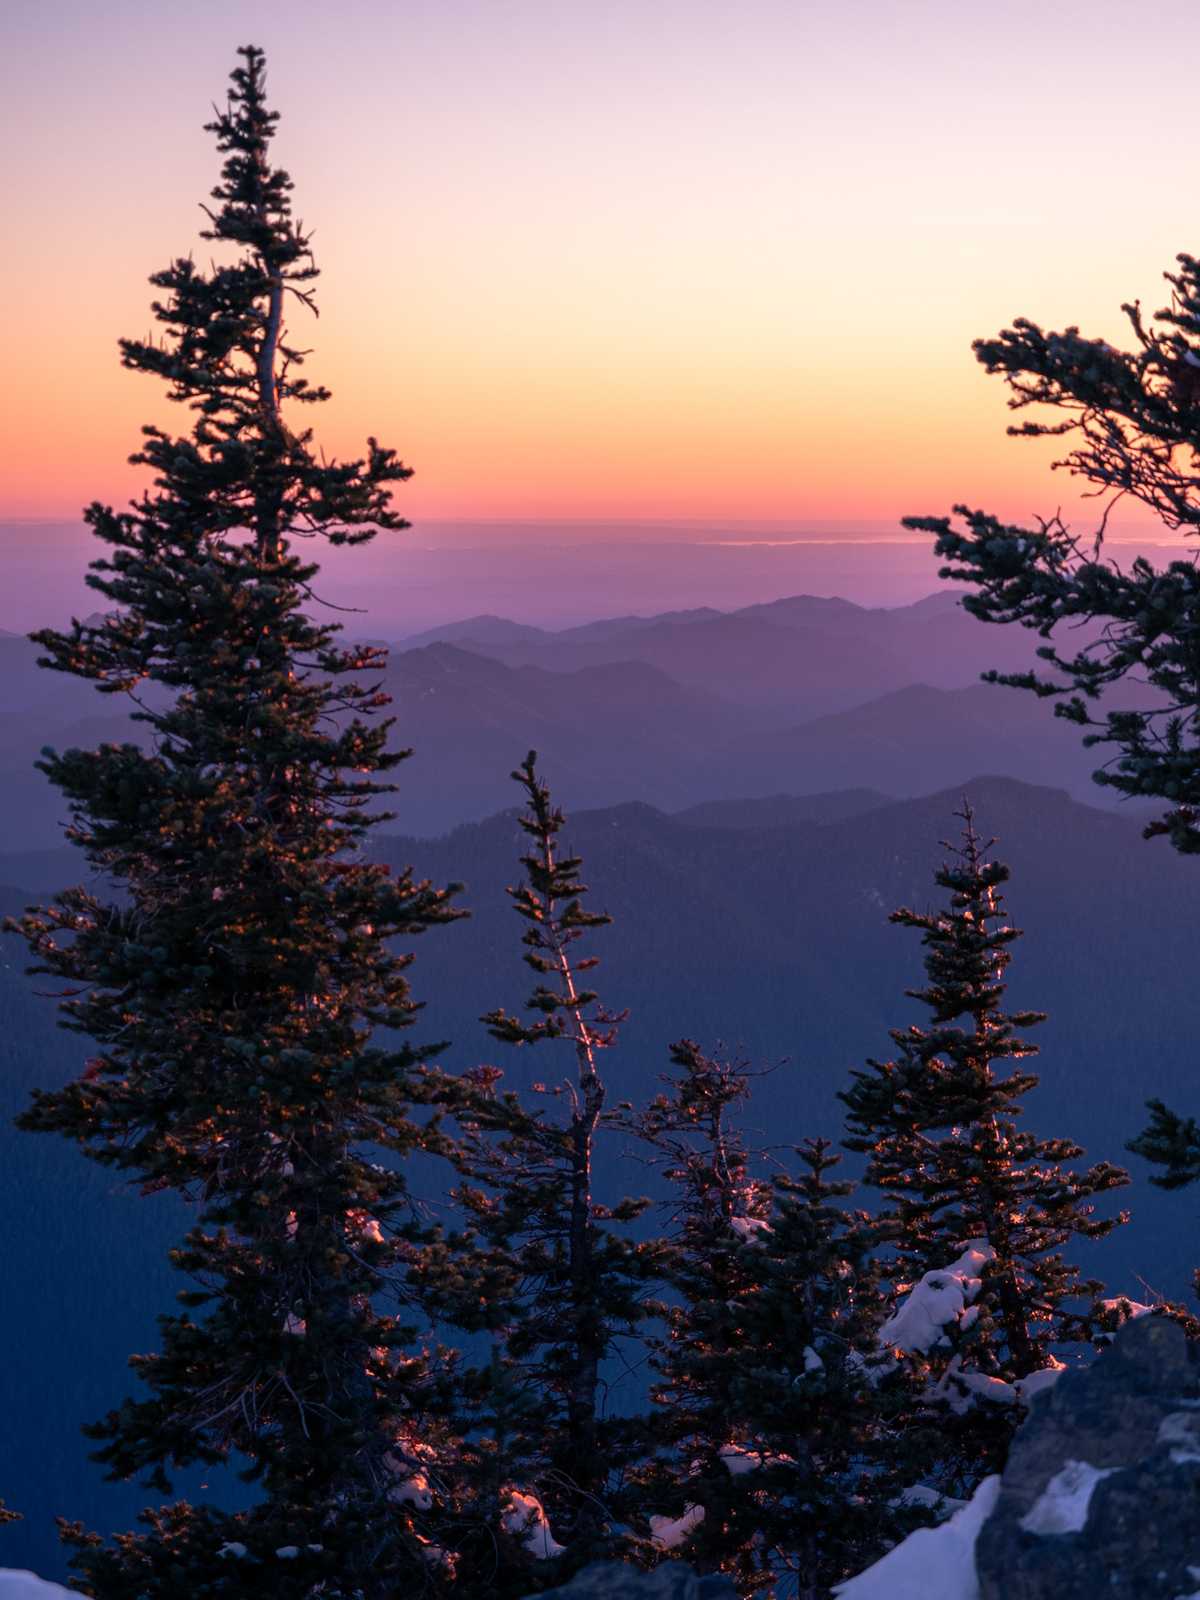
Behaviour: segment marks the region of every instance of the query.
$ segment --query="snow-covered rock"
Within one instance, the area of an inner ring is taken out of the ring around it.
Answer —
[[[980,1531],[975,1553],[981,1600],[1065,1600],[1075,1596],[1113,1600],[1178,1600],[1198,1587],[1191,1569],[1198,1563],[1197,1508],[1200,1503],[1200,1352],[1177,1323],[1160,1313],[1129,1316],[1098,1360],[1071,1368],[1046,1382],[1013,1441],[994,1510]]]
[[[969,1502],[938,1527],[913,1532],[872,1567],[835,1589],[838,1600],[980,1600],[974,1558],[976,1539],[996,1501],[1000,1486],[999,1475],[984,1479]]]
[[[1046,1535],[1081,1532],[1085,1526],[1093,1492],[1098,1484],[1118,1469],[1093,1467],[1089,1462],[1069,1459],[1061,1470],[1051,1478],[1034,1504],[1020,1521],[1021,1528],[1033,1534]]]

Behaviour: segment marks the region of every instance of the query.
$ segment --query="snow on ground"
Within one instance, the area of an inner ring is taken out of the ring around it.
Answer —
[[[1096,1485],[1118,1469],[1099,1469],[1084,1461],[1068,1459],[1060,1471],[1052,1477],[1031,1509],[1021,1520],[1020,1527],[1036,1535],[1055,1535],[1082,1531],[1086,1523],[1090,1501]]]
[[[916,1530],[872,1567],[835,1589],[838,1600],[980,1600],[974,1562],[974,1546],[980,1529],[993,1508],[1000,1488],[1000,1477],[996,1475],[983,1479],[972,1499],[947,1521],[935,1528]]]
[[[72,1597],[69,1591],[57,1584],[41,1579],[27,1570],[0,1569],[0,1600],[61,1600],[78,1600],[78,1596]]]

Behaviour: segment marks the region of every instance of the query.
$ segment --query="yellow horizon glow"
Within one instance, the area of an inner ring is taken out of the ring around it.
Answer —
[[[145,27],[138,6],[50,3],[22,22],[24,61],[53,60],[8,105],[27,158],[16,179],[19,233],[3,269],[9,308],[0,517],[72,517],[92,498],[122,504],[147,481],[126,463],[144,422],[187,426],[149,380],[120,369],[115,339],[150,328],[148,274],[179,253],[203,255],[198,204],[216,177],[217,156],[201,127],[244,38],[268,47],[273,99],[284,114],[276,151],[295,179],[298,215],[314,224],[321,320],[294,315],[293,337],[313,350],[309,375],[334,390],[334,402],[306,414],[329,454],[356,455],[373,432],[417,471],[396,502],[408,518],[881,521],[966,501],[1015,517],[1079,506],[1076,486],[1047,470],[1054,448],[1007,440],[1004,386],[980,370],[968,347],[1022,314],[1126,343],[1120,300],[1163,301],[1162,271],[1200,232],[1183,203],[1192,186],[1186,51],[1143,86],[1128,74],[1120,6],[1009,4],[993,16],[936,1],[904,9],[870,3],[827,14],[760,0],[741,6],[612,3],[591,12],[547,3],[416,5],[401,19],[371,0],[351,4],[336,30],[316,5],[213,4],[194,52],[179,52],[193,13],[168,6],[164,29]],[[1145,26],[1188,26],[1182,5],[1150,5]]]

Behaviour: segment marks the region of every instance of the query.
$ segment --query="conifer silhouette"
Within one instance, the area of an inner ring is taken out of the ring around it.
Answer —
[[[963,803],[961,841],[934,876],[950,903],[925,913],[900,908],[890,920],[922,933],[927,982],[908,994],[929,1009],[929,1023],[892,1032],[897,1055],[854,1072],[852,1087],[840,1094],[848,1109],[846,1146],[867,1155],[866,1181],[882,1192],[898,1278],[911,1288],[927,1274],[948,1275],[968,1249],[976,1254],[963,1270],[971,1304],[918,1352],[942,1383],[946,1402],[964,1413],[967,1433],[977,1423],[985,1435],[977,1469],[1000,1456],[1016,1407],[1010,1385],[1051,1364],[1054,1347],[1065,1338],[1086,1336],[1085,1312],[1100,1288],[1064,1261],[1059,1251],[1074,1239],[1102,1239],[1125,1217],[1096,1217],[1092,1200],[1129,1182],[1126,1172],[1105,1161],[1079,1173],[1064,1166],[1084,1153],[1072,1140],[1040,1137],[1017,1126],[1024,1099],[1039,1080],[1018,1065],[1038,1051],[1021,1034],[1044,1019],[1041,1013],[1004,1011],[1005,975],[1019,931],[1008,922],[1001,891],[1010,873],[977,834],[971,808]]]
[[[23,1126],[63,1134],[145,1191],[170,1190],[195,1206],[195,1224],[172,1259],[189,1281],[180,1310],[161,1319],[159,1351],[132,1360],[144,1389],[92,1430],[112,1476],[140,1476],[165,1495],[175,1468],[230,1462],[256,1487],[257,1505],[238,1514],[178,1503],[147,1515],[147,1529],[109,1545],[77,1528],[67,1530],[83,1580],[97,1597],[192,1595],[219,1583],[238,1595],[379,1597],[420,1589],[430,1568],[409,1508],[396,1504],[396,1442],[421,1424],[427,1364],[404,1353],[410,1335],[393,1295],[408,1210],[402,1158],[423,1141],[409,1110],[409,1084],[426,1053],[374,1034],[414,1022],[405,957],[390,946],[455,916],[446,892],[357,859],[400,754],[388,753],[380,650],[338,644],[338,626],[310,620],[316,565],[296,553],[301,536],[350,545],[405,526],[387,497],[410,470],[372,439],[362,460],[327,461],[293,420],[298,408],[328,397],[302,377],[303,353],[288,336],[288,311],[311,308],[316,266],[291,206],[291,179],[269,160],[277,115],[266,103],[264,53],[247,45],[210,129],[225,160],[204,234],[224,255],[206,271],[184,257],[153,277],[161,340],[121,341],[124,366],[159,377],[192,417],[187,434],[148,427],[135,461],[151,469],[155,483],[125,512],[93,503],[85,517],[107,550],[87,578],[109,608],[104,617],[37,634],[46,666],[92,680],[101,693],[129,698],[152,741],[46,753],[42,767],[71,804],[70,838],[113,894],[76,887],[19,921],[39,971],[60,978],[63,1025],[94,1041],[97,1050],[64,1089],[38,1093]]]
[[[514,774],[526,801],[519,823],[528,840],[522,883],[508,892],[526,925],[524,959],[536,976],[526,1019],[500,1008],[483,1018],[496,1040],[521,1048],[562,1046],[573,1067],[561,1086],[534,1085],[540,1105],[501,1087],[501,1070],[488,1065],[457,1076],[437,1071],[428,1074],[431,1095],[453,1119],[458,1130],[450,1156],[462,1178],[454,1193],[466,1225],[423,1254],[414,1270],[428,1305],[455,1327],[489,1334],[491,1358],[464,1377],[471,1404],[459,1427],[484,1490],[479,1502],[512,1533],[504,1508],[506,1492],[537,1496],[569,1569],[620,1546],[614,1510],[627,1467],[644,1450],[644,1426],[638,1417],[621,1415],[607,1400],[610,1370],[652,1310],[662,1248],[629,1232],[649,1203],[639,1198],[605,1204],[594,1190],[596,1144],[613,1130],[600,1057],[614,1043],[621,1016],[607,1012],[585,980],[599,958],[577,953],[577,942],[611,920],[586,908],[581,860],[562,849],[563,813],[554,804],[530,754]],[[528,1572],[533,1541],[517,1521],[516,1552],[501,1543],[500,1560]]]

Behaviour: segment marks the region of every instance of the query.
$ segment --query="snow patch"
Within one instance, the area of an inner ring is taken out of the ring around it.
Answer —
[[[746,1472],[765,1467],[794,1464],[793,1459],[785,1455],[772,1454],[761,1449],[744,1448],[733,1443],[722,1448],[719,1453],[719,1458],[731,1476],[738,1476]]]
[[[1091,1498],[1097,1484],[1120,1469],[1115,1468],[1099,1469],[1084,1461],[1069,1459],[1061,1470],[1051,1478],[1032,1508],[1021,1520],[1020,1525],[1025,1531],[1038,1535],[1052,1535],[1080,1532],[1085,1526]]]
[[[1014,1387],[1021,1403],[1028,1406],[1036,1395],[1053,1386],[1067,1369],[1067,1365],[1051,1357],[1046,1366],[1016,1381]]]
[[[678,1518],[652,1514],[648,1519],[652,1541],[662,1549],[675,1549],[684,1543],[705,1519],[705,1508],[691,1503]]]
[[[429,1481],[423,1473],[417,1473],[389,1489],[387,1497],[390,1502],[397,1505],[412,1504],[416,1510],[426,1511],[432,1509],[433,1497]]]
[[[422,1463],[431,1462],[434,1453],[429,1446],[406,1435],[397,1438],[391,1451],[384,1454],[383,1463],[399,1481],[388,1490],[387,1497],[391,1503],[399,1505],[409,1504],[419,1511],[430,1511],[434,1502],[432,1482]]]
[[[25,1569],[0,1569],[0,1600],[59,1600],[79,1600],[70,1591],[57,1584],[40,1578]]]
[[[904,1489],[890,1504],[894,1507],[920,1507],[932,1510],[943,1520],[964,1507],[968,1502],[948,1496],[929,1486],[922,1484],[915,1484]]]
[[[501,1527],[507,1532],[519,1538],[534,1559],[545,1560],[553,1559],[564,1552],[565,1548],[553,1539],[551,1529],[543,1508],[536,1496],[511,1489],[507,1493],[506,1505],[501,1517]]]
[[[1104,1311],[1112,1313],[1117,1319],[1119,1327],[1130,1320],[1151,1314],[1154,1310],[1153,1306],[1134,1301],[1125,1296],[1100,1300],[1099,1305]]]
[[[1157,1436],[1158,1442],[1172,1445],[1171,1459],[1174,1464],[1200,1463],[1200,1415],[1190,1411],[1176,1411],[1165,1417],[1160,1425]]]
[[[971,1500],[940,1526],[912,1533],[871,1568],[834,1588],[839,1600],[980,1600],[973,1553],[979,1531],[995,1504],[1001,1481],[998,1474],[982,1480]]]
[[[735,1216],[730,1218],[730,1226],[743,1242],[760,1246],[766,1243],[764,1235],[772,1231],[769,1223],[763,1219],[746,1216]]]
[[[898,1349],[909,1354],[926,1353],[936,1346],[948,1343],[945,1329],[962,1325],[964,1316],[982,1287],[982,1269],[995,1258],[995,1251],[984,1242],[965,1243],[958,1259],[947,1268],[926,1273],[880,1330],[878,1338],[881,1347]]]
[[[942,1378],[931,1392],[934,1398],[943,1402],[957,1415],[965,1414],[980,1400],[1004,1406],[1017,1404],[1018,1395],[1015,1386],[996,1377],[977,1372],[964,1372],[961,1367],[961,1357],[956,1356],[950,1361]]]

